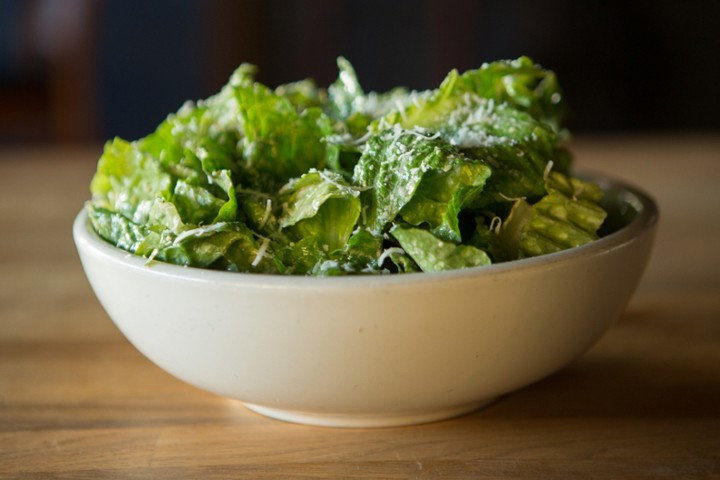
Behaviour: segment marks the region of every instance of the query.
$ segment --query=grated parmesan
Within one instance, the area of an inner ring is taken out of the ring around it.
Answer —
[[[254,259],[251,264],[253,267],[257,267],[257,266],[264,257],[268,248],[270,242],[270,238],[263,238],[263,241]]]
[[[402,248],[398,247],[391,247],[384,250],[377,260],[377,265],[382,267],[383,262],[389,257],[393,254],[398,254],[402,255],[406,253]]]
[[[271,198],[266,199],[266,206],[264,214],[262,219],[258,227],[258,229],[262,229],[266,224],[271,214],[272,202]]]

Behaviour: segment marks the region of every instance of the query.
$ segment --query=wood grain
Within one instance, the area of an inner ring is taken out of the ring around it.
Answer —
[[[87,188],[100,147],[0,149],[0,478],[97,479],[101,478],[202,479],[245,478],[372,478],[535,479],[564,478],[691,479],[720,478],[720,255],[716,242],[720,236],[720,138],[708,136],[580,138],[575,144],[578,167],[606,172],[642,186],[656,197],[661,208],[661,222],[653,258],[640,288],[622,318],[588,354],[558,374],[504,398],[484,410],[452,420],[413,427],[378,429],[332,429],[288,424],[255,415],[236,402],[208,394],[176,380],[150,363],[121,336],[99,306],[83,275],[71,240],[70,223],[87,196]]]

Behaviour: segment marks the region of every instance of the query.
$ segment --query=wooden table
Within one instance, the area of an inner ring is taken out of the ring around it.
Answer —
[[[453,420],[412,427],[368,430],[330,429],[289,424],[257,416],[237,403],[200,391],[169,376],[144,358],[121,336],[99,305],[85,280],[71,238],[71,221],[85,199],[100,148],[0,148],[0,478],[98,479],[102,478],[195,479],[238,478],[446,478],[461,479],[630,478],[635,479],[720,478],[720,186],[720,136],[667,136],[651,137],[579,138],[575,143],[578,167],[607,172],[639,184],[654,195],[661,206],[661,223],[651,264],[637,293],[623,317],[591,351],[573,365],[543,381],[508,396],[484,410]]]

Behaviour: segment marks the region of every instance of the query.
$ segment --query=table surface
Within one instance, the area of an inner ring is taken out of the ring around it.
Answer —
[[[499,478],[522,479],[565,478],[720,478],[720,198],[720,135],[580,137],[573,142],[577,168],[605,172],[639,185],[653,195],[661,207],[661,219],[651,263],[630,305],[616,324],[586,355],[559,373],[504,398],[485,409],[451,420],[410,427],[378,429],[334,429],[285,423],[256,415],[235,402],[215,396],[180,382],[150,363],[123,338],[98,304],[84,276],[71,237],[71,221],[84,202],[101,147],[20,147],[0,149],[0,478],[150,478],[155,479],[214,478]]]

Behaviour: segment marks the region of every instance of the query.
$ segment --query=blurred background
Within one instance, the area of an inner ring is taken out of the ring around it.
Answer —
[[[177,110],[186,99],[202,99],[219,90],[238,63],[250,62],[260,66],[259,80],[270,86],[313,76],[322,87],[336,79],[335,57],[345,55],[354,65],[365,90],[385,90],[399,84],[413,89],[434,88],[451,68],[466,69],[478,67],[482,62],[528,54],[538,63],[557,72],[573,112],[568,124],[575,133],[667,131],[720,132],[720,35],[718,25],[720,2],[692,0],[686,1],[454,0],[0,0],[0,144],[98,142],[116,136],[134,140],[150,132],[169,112]]]

